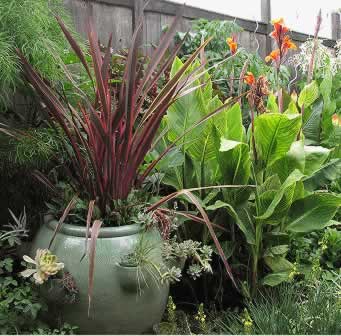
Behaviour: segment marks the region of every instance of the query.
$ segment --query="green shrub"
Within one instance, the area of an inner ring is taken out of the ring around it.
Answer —
[[[57,0],[50,2],[46,0],[0,0],[0,107],[7,107],[13,92],[19,87],[23,88],[20,72],[20,64],[17,56],[15,52],[15,48],[19,48],[24,55],[28,58],[33,66],[46,78],[50,80],[56,80],[61,79],[61,70],[56,57],[62,57],[67,46],[66,41],[53,15],[53,13],[63,16],[64,20],[71,22],[63,7],[63,1]]]

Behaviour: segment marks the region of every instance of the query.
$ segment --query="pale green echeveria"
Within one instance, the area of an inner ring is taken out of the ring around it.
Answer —
[[[58,261],[58,256],[54,255],[47,249],[37,249],[35,258],[34,260],[28,256],[24,254],[23,259],[28,263],[35,266],[32,268],[28,268],[20,273],[21,275],[26,278],[33,276],[35,283],[40,285],[47,281],[49,277],[55,275],[64,268],[64,264]]]

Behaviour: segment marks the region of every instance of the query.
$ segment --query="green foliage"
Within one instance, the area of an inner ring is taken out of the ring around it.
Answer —
[[[0,330],[1,334],[52,334],[74,334],[78,328],[65,323],[58,329],[49,327],[39,319],[39,313],[47,311],[47,307],[40,297],[38,293],[30,282],[21,280],[9,275],[3,276],[0,279]],[[9,270],[8,265],[14,261],[9,258],[10,262],[5,267],[6,274]],[[2,266],[0,265],[0,271]]]
[[[42,305],[37,294],[33,289],[30,283],[17,280],[11,276],[2,276],[0,279],[0,332],[3,334],[10,334],[24,331],[26,329],[31,325],[32,320],[36,319],[39,311],[43,309]],[[8,263],[6,269],[8,272]]]
[[[301,126],[301,121],[299,115],[291,114],[278,114],[265,114],[258,116],[255,120],[255,130],[254,135],[258,157],[262,164],[263,168],[269,167],[276,161],[282,158],[287,153],[295,139]]]
[[[71,325],[67,323],[63,323],[58,329],[55,328],[51,328],[43,324],[35,328],[30,330],[30,333],[34,335],[72,335],[77,334],[78,327]]]
[[[321,184],[336,180],[339,175],[337,159],[330,160],[332,150],[319,146],[304,145],[303,139],[298,140],[302,124],[302,117],[296,113],[263,113],[254,118],[254,133],[247,136],[242,121],[240,105],[235,104],[196,129],[188,133],[178,148],[177,156],[182,156],[174,166],[159,165],[160,173],[164,173],[163,183],[168,184],[178,189],[189,187],[202,187],[229,184],[238,186],[237,189],[225,189],[221,192],[198,191],[204,206],[212,219],[217,218],[219,214],[224,216],[222,222],[226,229],[226,222],[237,226],[244,235],[251,258],[252,270],[246,277],[252,282],[253,294],[259,285],[259,281],[264,275],[263,284],[272,286],[284,281],[289,281],[296,266],[285,258],[288,252],[288,233],[293,232],[310,232],[327,227],[341,204],[340,195],[320,191]],[[185,97],[181,97],[169,110],[163,125],[164,129],[169,129],[168,136],[161,139],[166,143],[173,140],[188,127],[207,114],[213,106],[217,107],[222,104],[217,97],[213,97],[210,78],[206,78],[206,86],[199,88]],[[308,107],[316,98],[308,87],[301,99]],[[272,101],[272,111],[279,111],[276,102]],[[172,67],[181,67],[181,62],[177,59]],[[289,100],[284,104],[285,110],[293,100],[289,96]],[[240,186],[244,185],[256,185],[253,189]],[[234,246],[239,243],[232,238]],[[316,89],[316,84],[310,87]],[[251,145],[254,140],[255,148]],[[266,275],[270,269],[271,274]]]
[[[117,226],[133,224],[140,224],[144,225],[153,224],[152,222],[151,215],[145,212],[146,206],[153,199],[145,187],[140,190],[132,190],[132,191],[125,200],[112,200],[111,205],[111,211],[103,218],[97,205],[94,206],[93,215],[93,219],[99,219],[103,220],[103,226],[109,226],[113,221]],[[75,191],[71,184],[66,181],[60,181],[55,185],[56,192],[49,202],[46,202],[48,212],[59,218],[69,203],[75,196]],[[86,217],[89,205],[88,201],[85,201],[79,197],[76,196],[75,205],[68,215],[67,220],[76,225],[86,225]]]
[[[208,68],[225,59],[230,53],[226,39],[234,35],[241,36],[243,29],[234,22],[215,20],[209,21],[205,19],[194,20],[191,28],[191,32],[187,35],[179,55],[182,59],[186,59],[193,50],[200,45],[202,39],[206,39],[211,36],[212,39],[205,49],[205,56],[208,62]],[[237,95],[239,90],[239,81],[230,78],[239,78],[243,67],[246,62],[248,63],[247,71],[250,71],[257,77],[266,73],[271,84],[276,84],[276,74],[272,67],[266,65],[258,54],[249,53],[240,44],[237,37],[238,48],[238,52],[231,60],[210,69],[210,74],[214,83],[213,88],[220,98],[224,100],[228,97]],[[281,74],[280,81],[284,84],[289,81],[289,71],[283,66],[281,66]],[[176,43],[185,37],[185,33],[179,31],[176,36]]]
[[[162,322],[158,325],[154,327],[154,331],[158,334],[163,335],[177,335],[200,334],[208,334],[208,328],[206,324],[207,320],[205,311],[202,303],[198,306],[197,313],[192,315],[193,314],[186,314],[183,310],[178,310],[171,296],[169,296],[166,312],[165,313]]]
[[[300,273],[309,279],[311,275],[314,265],[318,264],[321,269],[322,277],[330,277],[332,273],[331,272],[340,268],[341,266],[340,256],[341,252],[341,232],[335,228],[328,227],[324,230],[315,231],[308,234],[291,234],[290,237],[289,252],[288,259],[298,264]]]
[[[228,47],[226,42],[226,38],[232,35],[243,31],[243,29],[235,23],[231,21],[226,21],[214,20],[210,21],[205,19],[200,19],[194,21],[191,28],[191,31],[184,42],[182,49],[182,55],[189,55],[193,53],[200,45],[203,39],[205,40],[210,37],[213,37],[212,41],[207,45],[206,52],[209,58],[215,59],[219,57],[223,54],[228,52]],[[180,32],[178,32],[175,38],[178,42],[184,38],[185,34]]]
[[[237,103],[230,108],[225,108],[221,113],[189,132],[182,138],[176,153],[177,160],[172,159],[172,165],[168,165],[168,161],[160,162],[157,168],[165,174],[163,182],[177,189],[189,187],[201,187],[220,184],[244,184],[250,174],[250,162],[242,160],[241,155],[246,154],[243,158],[248,156],[247,150],[245,131],[242,121],[241,109]],[[189,127],[215,109],[223,105],[218,97],[213,95],[211,78],[207,75],[204,80],[206,85],[178,99],[169,109],[162,125],[163,129],[170,130],[158,145],[157,150],[159,152]],[[173,72],[177,71],[184,64],[177,58],[173,65]],[[199,193],[203,200],[208,194],[203,190]],[[192,71],[199,66],[198,62],[188,71]],[[194,87],[201,84],[198,80],[191,85]],[[224,136],[224,143],[220,143],[220,138]]]
[[[309,145],[319,145],[321,144],[329,148],[331,148],[339,146],[341,142],[341,126],[333,124],[332,118],[334,114],[340,116],[340,106],[341,75],[340,71],[333,75],[332,70],[329,66],[327,66],[322,77],[303,87],[298,100],[298,103],[300,107],[304,104],[303,123],[303,132],[305,136],[305,143]]]
[[[62,133],[55,129],[46,127],[47,128],[34,128],[23,131],[23,135],[18,138],[5,136],[7,135],[0,134],[0,158],[1,162],[0,169],[6,169],[22,167],[33,170],[46,168],[52,160],[56,158],[57,154],[59,159],[62,152],[62,141],[65,140]]]
[[[12,265],[8,263],[12,260],[5,257],[10,256],[10,251],[15,247],[21,244],[23,239],[27,237],[28,233],[26,212],[25,208],[18,218],[9,208],[9,211],[12,218],[10,223],[7,225],[5,225],[3,229],[0,229],[0,274],[3,273],[1,269],[5,269],[8,273],[12,271]]]
[[[314,101],[318,98],[319,94],[319,89],[317,83],[314,81],[304,87],[300,93],[298,99],[298,103],[299,107],[302,107],[304,105],[305,108],[307,108],[314,103]]]
[[[1,68],[0,75],[0,93],[1,91],[0,100],[0,106],[9,101],[10,97],[9,96],[10,92],[15,88],[17,80],[19,76],[19,66],[16,55],[13,53],[12,42],[9,36],[0,30],[0,70]]]
[[[11,93],[22,84],[20,72],[20,64],[15,52],[15,48],[19,48],[30,61],[31,63],[42,75],[50,80],[58,80],[62,78],[62,73],[59,64],[58,58],[62,57],[67,46],[65,39],[53,15],[53,13],[63,16],[66,20],[71,22],[63,7],[63,3],[59,0],[55,1],[51,4],[46,0],[27,0],[23,1],[9,0],[0,0],[0,89],[1,93],[0,100],[0,105],[5,106],[10,102]]]
[[[21,244],[21,239],[27,236],[26,223],[26,215],[25,210],[18,218],[11,212],[14,223],[9,225],[9,230],[6,231],[0,230],[0,322],[0,334],[73,334],[78,328],[64,323],[59,329],[50,328],[47,324],[42,321],[40,314],[46,312],[48,308],[45,302],[40,296],[36,288],[32,283],[17,275],[18,266],[13,256],[14,248]]]
[[[282,285],[275,289],[269,290],[264,293],[260,293],[253,302],[246,302],[246,308],[250,319],[246,319],[244,313],[238,314],[231,312],[225,312],[216,322],[214,332],[225,334],[305,334],[325,334],[336,335],[341,332],[341,318],[340,301],[338,294],[340,283],[340,278],[337,283],[325,281],[316,283],[315,285]],[[246,331],[246,323],[249,322],[249,329]]]

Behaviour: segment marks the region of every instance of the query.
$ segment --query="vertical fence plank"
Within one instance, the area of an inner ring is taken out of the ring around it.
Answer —
[[[266,54],[268,54],[271,52],[272,48],[272,43],[271,39],[269,35],[271,31],[271,0],[261,0],[261,18],[262,22],[266,23],[267,25],[266,48],[265,46]]]
[[[334,40],[337,40],[341,38],[341,28],[340,17],[340,13],[335,12],[331,14],[332,36],[331,38]]]
[[[137,25],[139,18],[144,14],[143,11],[144,4],[144,0],[134,0],[133,5],[134,3],[133,10],[133,28],[132,30],[134,31]]]

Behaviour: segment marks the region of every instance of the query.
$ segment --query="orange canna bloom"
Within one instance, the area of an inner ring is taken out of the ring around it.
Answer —
[[[278,49],[276,49],[272,51],[271,52],[268,56],[265,57],[265,61],[267,62],[271,61],[275,62],[279,62],[280,58],[280,50]]]
[[[285,36],[283,40],[282,47],[283,52],[285,52],[289,49],[293,49],[296,50],[297,48],[296,44],[291,40],[289,36]]]
[[[253,85],[255,82],[255,78],[252,72],[247,72],[245,76],[244,77],[244,82],[248,84],[249,85]]]
[[[289,31],[288,27],[286,27],[284,23],[284,19],[283,18],[279,18],[271,21],[274,27],[274,31],[278,33],[279,34],[284,34],[288,32]]]
[[[230,49],[231,54],[234,55],[236,53],[238,45],[236,41],[235,37],[228,37],[226,40],[227,43]]]
[[[278,18],[280,19],[273,20],[272,23],[274,27],[274,29],[270,34],[270,36],[276,40],[279,45],[280,41],[289,30],[284,24],[284,22],[283,18]]]
[[[332,116],[332,122],[334,126],[341,126],[341,117],[339,117],[335,112]]]

